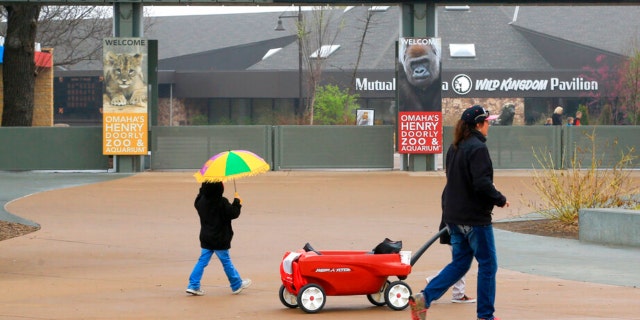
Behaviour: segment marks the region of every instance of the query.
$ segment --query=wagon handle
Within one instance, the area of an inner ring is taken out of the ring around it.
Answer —
[[[440,237],[443,233],[448,232],[448,226],[447,228],[446,226],[442,229],[435,235],[426,242],[412,257],[410,263],[411,266],[413,266],[426,250]]]

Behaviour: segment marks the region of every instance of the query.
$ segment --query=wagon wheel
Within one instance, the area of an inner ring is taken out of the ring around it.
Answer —
[[[300,308],[304,311],[308,313],[316,313],[322,309],[326,301],[326,296],[324,290],[319,286],[315,284],[308,284],[301,288],[298,294],[297,299]]]
[[[410,297],[412,293],[411,289],[405,282],[401,281],[393,281],[386,289],[384,295],[386,302],[388,307],[394,310],[401,310],[405,309],[408,305]]]
[[[279,292],[279,296],[281,303],[285,306],[289,308],[296,308],[298,307],[297,296],[289,292],[284,285],[281,285]]]
[[[367,295],[368,300],[374,305],[377,306],[384,306],[386,303],[385,295],[385,291],[389,285],[391,281],[387,280],[380,289],[377,293]]]

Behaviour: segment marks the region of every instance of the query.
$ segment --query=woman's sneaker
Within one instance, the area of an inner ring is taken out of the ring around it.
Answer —
[[[409,297],[409,304],[411,312],[411,320],[425,320],[426,318],[428,307],[426,309],[424,296],[421,292],[417,294]]]
[[[249,279],[245,279],[244,281],[243,279],[241,286],[237,289],[232,292],[232,294],[238,294],[244,289],[248,287],[252,284],[252,281]]]

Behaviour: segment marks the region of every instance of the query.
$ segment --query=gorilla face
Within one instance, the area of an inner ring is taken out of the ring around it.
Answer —
[[[421,88],[427,88],[439,78],[440,74],[440,60],[436,51],[433,45],[417,44],[411,44],[406,48],[403,61],[403,67],[407,77],[407,79],[411,85]]]

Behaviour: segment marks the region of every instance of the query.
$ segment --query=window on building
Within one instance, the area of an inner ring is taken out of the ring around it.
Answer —
[[[450,57],[455,58],[476,58],[475,44],[449,44],[450,56]]]
[[[310,56],[310,58],[315,59],[323,59],[328,57],[332,54],[338,49],[340,48],[340,45],[323,45],[321,48],[313,52]]]
[[[368,10],[371,12],[386,12],[389,8],[391,6],[373,6]]]
[[[264,60],[268,58],[283,49],[281,48],[272,48],[274,49],[269,49],[266,54],[262,57],[262,60]]]
[[[470,10],[470,6],[466,5],[460,5],[458,6],[445,6],[445,11],[468,11]]]

